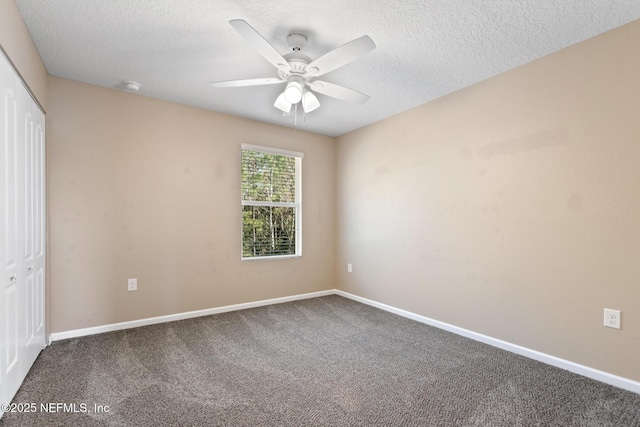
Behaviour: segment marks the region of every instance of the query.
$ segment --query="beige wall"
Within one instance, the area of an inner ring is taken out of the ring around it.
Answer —
[[[640,21],[636,22],[386,120],[338,138],[337,191],[338,244],[337,277],[340,289],[464,328],[622,376],[640,381],[640,86],[640,48]],[[622,330],[603,328],[603,308],[622,309]],[[353,274],[346,273],[346,263],[353,262]]]
[[[8,55],[10,59],[42,106],[46,109],[47,99],[47,72],[35,46],[14,1],[15,0],[0,0],[0,46]]]
[[[49,281],[51,321],[50,330],[56,332],[156,316],[292,295],[334,288],[335,139],[203,110],[54,77],[49,78],[49,132],[50,274]],[[303,152],[303,257],[298,259],[250,261],[240,261],[240,143],[271,146]],[[138,278],[138,292],[127,292],[127,278]]]

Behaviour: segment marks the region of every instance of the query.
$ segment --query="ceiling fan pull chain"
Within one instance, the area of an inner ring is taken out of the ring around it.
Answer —
[[[297,129],[297,115],[298,105],[296,102],[294,109],[294,125],[296,131]]]

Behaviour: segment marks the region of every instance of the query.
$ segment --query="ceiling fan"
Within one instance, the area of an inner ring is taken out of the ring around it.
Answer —
[[[301,53],[307,42],[306,36],[299,33],[288,34],[287,41],[291,51],[283,56],[252,27],[246,21],[239,19],[228,21],[233,27],[255,50],[276,67],[278,77],[273,77],[215,82],[211,82],[212,86],[216,88],[266,85],[277,84],[286,84],[284,91],[277,97],[274,106],[286,113],[290,113],[292,105],[297,106],[300,102],[305,113],[309,113],[320,106],[320,102],[313,92],[318,93],[348,102],[359,103],[364,103],[368,100],[369,96],[349,88],[332,83],[314,79],[317,77],[341,67],[353,61],[374,49],[376,45],[371,38],[365,35],[341,46],[329,52],[314,60]]]

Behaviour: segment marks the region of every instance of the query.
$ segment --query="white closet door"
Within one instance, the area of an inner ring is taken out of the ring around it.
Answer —
[[[0,233],[0,403],[9,403],[45,344],[44,305],[45,240],[44,131],[44,115],[30,96],[4,55],[0,54]]]

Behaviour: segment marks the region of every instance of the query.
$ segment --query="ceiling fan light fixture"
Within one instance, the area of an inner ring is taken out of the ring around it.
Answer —
[[[319,101],[315,95],[311,92],[307,90],[308,91],[305,91],[302,97],[302,105],[305,112],[305,113],[309,113],[313,111],[319,107],[320,105]]]
[[[303,94],[303,85],[296,81],[289,81],[283,93],[286,100],[292,104],[295,104],[301,101]]]
[[[287,100],[285,94],[286,91],[280,94],[276,100],[274,104],[275,107],[279,109],[285,113],[289,113],[291,109],[292,103],[291,103]]]

